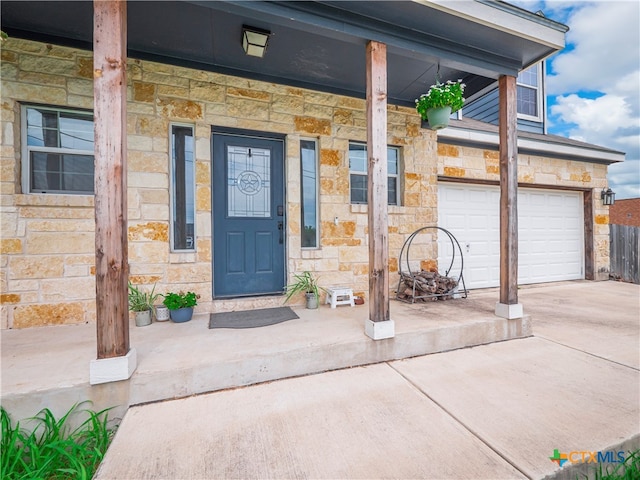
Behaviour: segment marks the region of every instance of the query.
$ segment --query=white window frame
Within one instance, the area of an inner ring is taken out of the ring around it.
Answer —
[[[387,149],[393,149],[397,151],[397,158],[396,173],[394,174],[387,172],[387,178],[396,178],[396,195],[395,204],[387,203],[391,206],[401,206],[402,193],[401,192],[402,188],[400,180],[401,178],[402,166],[401,148],[393,145],[387,145]],[[362,202],[352,202],[351,197],[351,176],[356,175],[368,177],[368,172],[366,171],[352,170],[350,162],[350,158],[348,158],[349,164],[349,203],[355,205],[359,204],[368,205],[368,201]],[[348,146],[355,145],[361,145],[365,147],[365,152],[367,146],[364,142],[350,141]]]
[[[172,122],[169,125],[169,193],[170,233],[170,251],[179,253],[192,252],[196,252],[197,238],[197,223],[196,194],[196,147],[195,124]],[[175,180],[174,169],[175,161],[174,152],[173,129],[175,127],[190,128],[192,132],[194,150],[193,155],[193,202],[193,213],[194,217],[193,230],[193,244],[191,248],[181,249],[176,248],[174,244],[174,237],[175,233],[174,229],[175,217],[174,211],[175,195]]]
[[[528,68],[527,70],[535,67],[537,76],[537,86],[534,86],[522,83],[517,80],[516,85],[523,88],[531,89],[536,91],[536,103],[537,115],[534,116],[518,112],[517,117],[521,119],[539,122],[543,121],[544,106],[543,99],[543,81],[542,62]],[[518,77],[519,80],[520,75]]]
[[[300,192],[301,196],[300,200],[301,204],[301,248],[311,250],[320,249],[320,176],[319,153],[319,143],[317,139],[311,138],[304,138],[300,138],[300,164],[301,186]],[[305,227],[304,222],[304,218],[302,218],[302,213],[304,210],[304,196],[303,198],[304,190],[302,180],[303,171],[302,170],[302,141],[313,142],[315,146],[314,153],[315,151],[315,164],[316,168],[315,173],[315,194],[316,202],[315,200],[316,234],[316,239],[315,246],[302,246],[302,237]]]
[[[21,150],[22,154],[21,167],[21,171],[22,192],[27,194],[46,195],[70,195],[93,196],[95,192],[60,191],[58,190],[49,192],[43,191],[31,191],[31,152],[38,152],[93,156],[95,162],[95,154],[94,150],[87,150],[53,147],[44,147],[29,145],[28,144],[27,110],[31,109],[46,110],[58,113],[64,112],[78,114],[93,115],[93,112],[88,110],[39,105],[35,104],[21,104]]]

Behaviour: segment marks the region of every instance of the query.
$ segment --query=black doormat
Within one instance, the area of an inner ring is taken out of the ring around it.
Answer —
[[[210,316],[209,329],[217,328],[249,328],[260,327],[280,323],[285,321],[300,318],[290,307],[277,307],[265,309],[244,311],[213,313]]]

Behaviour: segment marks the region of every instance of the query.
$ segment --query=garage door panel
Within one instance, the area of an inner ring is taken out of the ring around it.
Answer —
[[[583,270],[584,260],[584,232],[582,195],[578,192],[520,188],[518,194],[519,258],[519,283],[523,284],[584,278]],[[467,288],[479,288],[499,286],[499,201],[500,195],[498,187],[481,185],[447,184],[439,184],[439,226],[451,231],[461,244],[465,264],[464,276]],[[439,262],[446,262],[445,258],[439,258]],[[444,245],[440,252],[444,257]]]

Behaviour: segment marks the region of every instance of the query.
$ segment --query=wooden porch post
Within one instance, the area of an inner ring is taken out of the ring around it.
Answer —
[[[375,340],[394,337],[394,323],[390,319],[388,253],[388,226],[387,141],[387,82],[386,45],[371,40],[366,47],[366,97],[367,119],[368,185],[369,282],[369,318],[365,325],[365,333]]]
[[[100,383],[128,378],[135,368],[135,351],[130,352],[128,306],[127,190],[126,133],[126,0],[94,0],[94,57],[95,199],[96,296],[97,328],[97,361],[92,362],[90,383]],[[104,359],[117,361],[100,363]]]
[[[518,228],[517,195],[518,180],[517,173],[517,119],[516,76],[501,76],[499,80],[499,122],[500,190],[500,300],[496,307],[496,315],[510,319],[523,317],[522,307],[518,302]]]

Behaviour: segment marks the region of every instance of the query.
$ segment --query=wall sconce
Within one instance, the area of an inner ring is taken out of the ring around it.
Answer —
[[[603,205],[608,206],[614,205],[615,201],[615,193],[609,188],[603,189],[601,192],[601,199],[603,203]]]
[[[242,44],[245,54],[262,58],[265,53],[271,32],[254,27],[243,25],[242,38]]]

